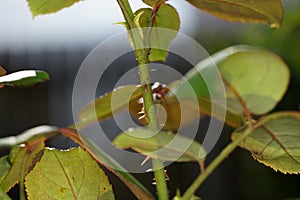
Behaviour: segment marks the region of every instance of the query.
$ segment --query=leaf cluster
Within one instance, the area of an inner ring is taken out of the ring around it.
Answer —
[[[146,127],[142,128],[134,127],[118,135],[113,142],[118,148],[127,149],[129,148],[144,155],[148,158],[170,161],[187,162],[195,161],[199,163],[203,174],[208,174],[204,166],[206,153],[201,144],[176,132],[181,125],[188,126],[197,119],[188,113],[199,109],[199,115],[212,116],[224,122],[236,130],[232,133],[232,151],[237,145],[248,150],[256,160],[276,170],[285,173],[298,174],[300,170],[300,113],[287,111],[269,114],[283,97],[289,83],[290,73],[286,64],[274,53],[251,46],[234,46],[218,52],[197,64],[194,69],[188,72],[184,79],[176,81],[165,88],[153,88],[152,93],[159,95],[159,101],[154,102],[165,108],[167,115],[167,120],[160,130],[147,127],[148,122],[145,118],[141,118],[140,114],[144,106],[140,100],[143,96],[142,86],[128,85],[116,89],[100,97],[83,108],[78,115],[78,122],[67,128],[59,128],[47,126],[31,129],[18,136],[0,139],[0,147],[12,147],[11,154],[0,158],[0,199],[10,199],[6,194],[15,184],[20,183],[21,197],[25,199],[24,186],[28,199],[114,199],[113,191],[108,179],[98,164],[108,169],[123,181],[139,199],[155,199],[146,188],[111,157],[101,150],[94,142],[80,134],[80,130],[94,123],[108,119],[114,114],[128,109],[132,116]],[[122,23],[127,28],[130,43],[135,50],[139,48],[136,38],[141,38],[143,51],[147,56],[147,62],[165,61],[168,55],[168,49],[180,28],[180,21],[178,11],[165,0],[141,0],[150,7],[140,9],[133,13],[126,13],[126,8],[122,8],[125,15],[126,22]],[[238,0],[226,0],[222,1],[208,0],[185,0],[193,6],[222,19],[237,22],[267,23],[272,27],[280,27],[283,15],[283,8],[280,0],[254,0],[250,1]],[[32,70],[22,71],[7,75],[4,69],[0,67],[0,87],[9,86],[29,86],[49,80],[49,75],[45,72]],[[52,13],[71,6],[80,0],[59,1],[55,0],[27,0],[28,4],[33,16]],[[78,143],[81,147],[65,150],[58,150],[45,147],[44,141],[59,133],[63,134]],[[174,199],[200,199],[192,194],[199,184],[181,196],[179,191]],[[211,96],[225,93],[226,105],[213,101]],[[152,28],[159,28],[172,30],[174,34],[166,35],[155,32]],[[214,83],[208,86],[207,81],[203,78],[203,74],[209,74],[209,82]],[[189,100],[195,93],[198,105]],[[224,84],[224,88],[220,88],[217,82],[221,79]],[[137,34],[130,33],[134,27],[138,29]],[[158,109],[156,115],[159,120],[162,115]],[[189,86],[193,89],[193,95],[188,91]],[[112,107],[112,99],[118,96]],[[128,1],[117,0],[120,4]],[[219,73],[214,72],[216,66]],[[136,137],[143,134],[144,138]],[[184,113],[179,107],[184,107]],[[138,60],[140,55],[136,54]]]

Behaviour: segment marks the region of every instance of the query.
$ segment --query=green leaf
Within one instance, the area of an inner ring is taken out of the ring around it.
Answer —
[[[253,157],[258,161],[270,167],[276,171],[279,171],[285,173],[296,174],[300,174],[300,112],[281,112],[273,114],[260,118],[255,126],[256,128],[252,134],[245,140],[240,145],[241,147],[246,149],[251,152]],[[237,138],[242,133],[237,132],[232,135],[233,140]]]
[[[9,159],[9,155],[7,155],[0,158],[0,182],[1,182],[5,175],[9,170],[11,166],[10,160]]]
[[[200,98],[211,98],[212,95],[216,95],[220,93],[219,89],[219,85],[214,82],[219,80],[218,76],[219,76],[218,72],[216,69],[216,67],[230,56],[235,54],[238,52],[245,52],[252,51],[257,48],[251,46],[243,45],[238,45],[236,46],[229,47],[218,52],[205,59],[197,64],[196,66],[186,73],[184,77],[178,81],[171,83],[169,87],[172,92],[169,96],[173,96],[173,94],[177,97],[183,99],[188,99],[195,96],[195,95]],[[205,79],[202,77],[205,76]]]
[[[11,199],[0,187],[0,199],[3,200],[11,200]]]
[[[100,169],[96,161],[86,152],[80,148],[76,148],[65,151],[50,149],[45,149],[44,154],[33,170],[26,176],[26,182],[25,182],[27,194],[29,199],[37,199],[41,200],[52,199],[62,200],[75,199],[114,199],[112,188],[105,173]]]
[[[49,80],[49,76],[46,72],[42,71],[34,70],[23,70],[25,71],[21,71],[6,75],[0,77],[0,86],[7,86],[26,87],[32,86],[35,84],[47,81]]]
[[[242,45],[238,45],[221,50],[210,57],[202,61],[186,74],[184,78],[172,84],[171,89],[178,98],[187,99],[195,95],[200,98],[211,98],[211,96],[216,97],[223,94],[219,84],[219,73],[214,66],[217,65],[220,71],[226,87],[227,109],[234,114],[243,116],[244,110],[242,103],[247,104],[247,110],[258,115],[266,113],[273,109],[282,98],[288,86],[290,77],[289,70],[285,63],[276,55],[270,52],[250,46]],[[206,78],[204,81],[203,74]]]
[[[71,139],[79,144],[89,151],[89,152],[97,161],[100,164],[106,168],[114,174],[135,194],[138,199],[149,200],[153,200],[152,194],[133,176],[125,170],[122,166],[106,153],[99,148],[93,141],[88,138],[83,134],[80,135],[80,139],[78,132],[73,129],[72,129],[65,128],[60,130],[64,135],[71,138]]]
[[[23,168],[26,175],[32,168],[36,162],[39,158],[40,154],[43,150],[44,146],[44,143],[40,142],[39,143],[24,145],[17,147],[13,148],[11,152],[10,159],[12,164],[9,170],[5,175],[1,181],[0,184],[0,188],[2,188],[4,192],[8,192],[12,187],[20,181],[21,174],[24,172],[22,170]]]
[[[158,9],[156,13],[152,13],[154,11],[148,8],[144,8],[139,10],[135,13],[135,20],[139,28],[144,28],[142,36],[145,41],[149,41],[149,45],[147,47],[151,48],[149,56],[149,60],[152,62],[159,61],[165,61],[167,57],[169,48],[171,43],[175,38],[180,27],[180,21],[178,13],[175,8],[168,4],[162,4]]]
[[[32,14],[33,16],[34,17],[38,15],[54,13],[64,8],[70,7],[71,6],[75,3],[81,1],[79,0],[39,0],[27,0],[29,6]]]
[[[174,40],[180,27],[180,22],[179,15],[176,9],[170,5],[166,4],[163,4],[159,9],[154,18],[154,27],[162,28],[164,30],[163,31],[155,29],[151,32],[150,40],[151,44],[151,47],[157,47],[150,50],[149,59],[151,62],[160,61],[166,61],[167,56],[168,54],[168,50],[172,41]],[[166,31],[166,30],[170,30],[171,31]]]
[[[154,6],[159,4],[160,3],[164,1],[165,0],[142,0],[144,3],[150,6],[154,7]]]
[[[78,115],[78,119],[80,120],[78,124],[76,124],[76,127],[84,127],[99,120],[100,121],[104,120],[112,116],[114,112],[119,112],[127,108],[129,103],[142,97],[142,88],[134,85],[128,85],[121,87],[117,88],[112,92],[110,92],[100,97],[93,102],[89,104],[82,109]]]
[[[126,169],[124,168],[117,162],[111,157],[100,149],[93,141],[83,136],[80,137],[85,139],[85,145],[87,145],[90,151],[94,155],[97,157],[102,165],[104,160],[106,164],[104,164],[105,167],[109,167],[107,168],[118,177],[119,177],[122,182],[135,194],[138,199],[148,200],[152,200],[154,199],[152,195],[136,178],[126,171]],[[110,167],[106,166],[107,163]]]
[[[33,142],[38,141],[44,141],[49,138],[55,136],[58,132],[58,128],[53,126],[46,125],[42,125],[27,130],[16,136],[11,136],[3,138],[0,138],[0,147],[13,147],[20,144]]]
[[[196,7],[213,15],[222,19],[235,22],[244,22],[263,23],[267,23],[271,25],[271,27],[279,27],[282,21],[283,15],[283,8],[282,4],[280,0],[254,0],[250,1],[240,0],[224,0],[220,1],[212,0],[186,0],[190,3]]]
[[[138,152],[151,157],[152,158],[169,161],[185,162],[194,161],[200,161],[205,159],[206,154],[203,148],[200,144],[193,140],[183,136],[179,134],[174,134],[170,132],[166,132],[153,130],[145,128],[135,128],[128,131],[129,132],[124,132],[119,135],[114,139],[113,143],[118,147],[123,149],[130,148]]]
[[[226,86],[227,103],[227,109],[233,113],[242,115],[246,109],[252,113],[257,115],[261,115],[267,113],[273,109],[282,98],[288,87],[290,75],[287,65],[282,61],[280,57],[270,52],[262,50],[255,50],[257,51],[242,52],[238,52],[230,56],[219,65],[219,68]],[[248,108],[244,108],[245,105]]]

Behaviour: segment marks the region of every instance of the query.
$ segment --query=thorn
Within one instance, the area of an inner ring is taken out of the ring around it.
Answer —
[[[156,179],[155,178],[151,179],[153,180],[152,185],[156,185]]]
[[[159,124],[160,128],[163,128],[165,125],[165,123],[161,124]]]
[[[153,171],[153,169],[151,168],[149,169],[147,169],[146,172],[148,173]]]
[[[137,113],[140,114],[138,115],[145,114],[144,110],[141,111]]]
[[[170,181],[170,178],[167,173],[167,170],[164,170],[165,180]]]
[[[140,120],[146,117],[146,115],[143,115],[139,117],[138,120]]]
[[[152,158],[148,156],[147,156],[141,164],[142,167],[147,161],[148,161]],[[152,170],[152,169],[151,168],[151,170]]]

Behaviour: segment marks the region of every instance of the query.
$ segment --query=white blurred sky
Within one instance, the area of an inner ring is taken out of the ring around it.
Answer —
[[[28,7],[26,0],[1,0],[0,5],[0,50],[14,49],[49,48],[58,48],[67,46],[71,47],[74,45],[89,46],[97,43],[113,34],[124,31],[124,28],[119,25],[113,25],[114,22],[124,21],[116,0],[85,0],[75,4],[72,7],[64,9],[54,14],[39,16],[33,19]],[[193,35],[193,29],[195,22],[195,16],[199,24],[199,16],[201,12],[194,8],[185,1],[181,0],[169,0],[170,4],[174,5],[180,14],[182,25],[181,31],[189,35]],[[135,10],[144,5],[141,0],[129,0]]]

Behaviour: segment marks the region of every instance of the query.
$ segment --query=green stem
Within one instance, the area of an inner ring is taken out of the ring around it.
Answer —
[[[188,200],[193,196],[196,191],[203,183],[208,177],[220,164],[223,161],[235,150],[240,143],[250,135],[253,131],[253,127],[249,126],[243,133],[242,135],[232,142],[224,149],[222,151],[210,164],[196,179],[193,183],[188,189],[182,197],[181,200]]]
[[[152,96],[151,82],[148,64],[148,49],[144,48],[144,44],[143,39],[137,30],[137,27],[134,21],[134,15],[130,6],[128,0],[117,0],[118,3],[121,9],[127,24],[129,32],[133,41],[135,57],[137,58],[140,78],[140,82],[143,88],[143,96],[145,113],[147,118],[148,126],[151,128],[158,129],[158,124],[154,107],[153,94]],[[152,166],[154,170],[154,174],[156,182],[156,187],[159,200],[165,200],[169,199],[167,186],[165,178],[164,170],[162,161],[153,159]]]

